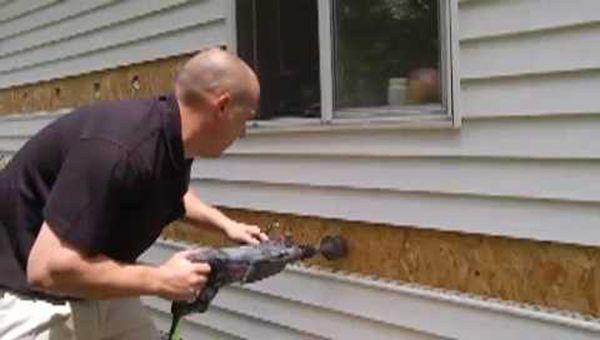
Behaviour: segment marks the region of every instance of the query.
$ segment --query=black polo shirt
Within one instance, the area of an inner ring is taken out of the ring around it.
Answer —
[[[19,292],[35,294],[27,285],[26,264],[30,251],[44,219],[61,239],[90,254],[103,254],[119,261],[131,263],[156,240],[165,225],[183,216],[185,212],[182,199],[189,184],[191,160],[184,158],[179,112],[175,96],[170,95],[155,99],[112,102],[83,107],[54,121],[29,140],[0,173],[0,286]]]

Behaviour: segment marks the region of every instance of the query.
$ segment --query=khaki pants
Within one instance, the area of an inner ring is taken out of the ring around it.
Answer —
[[[5,340],[21,339],[42,340],[73,340],[77,339],[94,340],[160,339],[159,333],[149,317],[139,298],[134,298],[92,301],[80,301],[61,304],[52,304],[45,301],[25,298],[6,291],[0,290],[0,339]]]

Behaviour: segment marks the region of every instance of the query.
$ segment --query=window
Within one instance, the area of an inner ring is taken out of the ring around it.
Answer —
[[[317,0],[237,0],[237,14],[238,52],[242,59],[251,65],[259,75],[261,82],[261,106],[258,114],[260,119],[268,119],[286,117],[320,117],[319,51],[318,39]]]
[[[388,118],[438,115],[444,117],[450,114],[450,49],[449,4],[445,0],[236,0],[238,53],[257,71],[261,79],[262,93],[259,120],[284,120],[289,117],[302,118],[317,118],[323,121],[339,121],[369,118]]]

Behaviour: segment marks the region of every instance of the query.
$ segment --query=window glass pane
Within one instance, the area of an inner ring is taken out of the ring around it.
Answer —
[[[336,110],[345,112],[360,109],[354,111],[389,114],[441,111],[440,58],[438,0],[334,0],[334,59],[335,87],[334,102]]]
[[[261,100],[258,119],[266,119],[288,117],[320,117],[319,51],[318,42],[318,23],[317,0],[237,0],[237,20],[238,54],[258,73],[261,84]]]

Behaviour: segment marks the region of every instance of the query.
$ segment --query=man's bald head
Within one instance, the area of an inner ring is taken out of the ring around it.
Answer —
[[[230,93],[233,105],[252,106],[256,106],[256,102],[259,90],[259,86],[257,78],[255,74],[249,66],[236,56],[225,51],[216,48],[205,51],[199,53],[193,57],[184,65],[177,78],[176,82],[177,92],[180,100],[186,105],[190,107],[197,107],[201,103],[207,94],[221,94],[225,92]]]
[[[259,85],[256,75],[243,61],[233,54],[217,49],[212,49],[197,54],[184,65],[177,78],[175,90],[179,105],[183,140],[186,157],[215,157],[219,155],[237,139],[244,134],[246,122],[254,118],[259,100]]]

